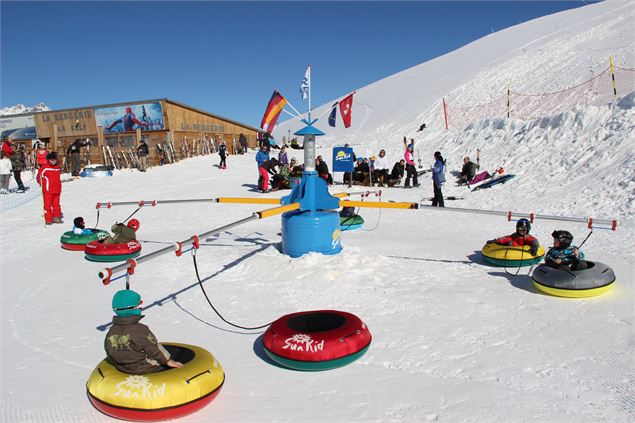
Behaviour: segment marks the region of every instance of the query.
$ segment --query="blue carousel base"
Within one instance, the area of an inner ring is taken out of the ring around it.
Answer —
[[[282,214],[282,243],[283,253],[292,257],[299,257],[310,252],[318,252],[327,255],[333,255],[339,253],[342,249],[340,223],[340,217],[338,212],[334,211],[295,211]]]

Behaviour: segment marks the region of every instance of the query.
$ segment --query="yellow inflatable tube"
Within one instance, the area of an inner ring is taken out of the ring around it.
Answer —
[[[184,366],[146,375],[132,375],[121,372],[106,360],[101,361],[90,375],[86,385],[89,398],[95,407],[106,414],[120,419],[140,421],[156,421],[177,418],[198,410],[210,402],[220,391],[225,379],[224,371],[213,355],[203,348],[187,344],[163,343],[175,360],[184,362]]]
[[[486,261],[496,266],[513,267],[529,266],[540,262],[545,253],[544,248],[539,246],[536,256],[529,253],[530,247],[528,246],[508,246],[492,243],[490,244],[486,244],[482,249],[482,253]]]

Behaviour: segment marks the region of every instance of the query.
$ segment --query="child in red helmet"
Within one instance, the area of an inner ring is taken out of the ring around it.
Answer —
[[[140,225],[139,221],[136,219],[131,219],[126,225],[122,223],[116,223],[110,228],[114,235],[104,239],[103,243],[108,244],[119,244],[126,243],[131,241],[136,240],[136,231],[139,229]]]

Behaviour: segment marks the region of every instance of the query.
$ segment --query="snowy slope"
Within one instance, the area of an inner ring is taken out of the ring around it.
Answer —
[[[211,299],[227,320],[254,327],[291,312],[330,308],[356,313],[369,326],[374,341],[364,357],[342,369],[313,373],[294,372],[273,365],[263,354],[259,331],[252,333],[227,326],[213,313],[199,290],[189,253],[179,258],[169,255],[138,266],[130,284],[143,295],[147,323],[161,340],[197,344],[212,352],[224,368],[228,380],[218,398],[203,410],[182,420],[189,422],[497,422],[631,422],[635,417],[633,350],[633,287],[635,254],[633,96],[609,108],[585,107],[530,122],[483,121],[460,133],[447,134],[434,127],[417,144],[426,163],[437,148],[444,152],[452,168],[458,168],[460,157],[481,147],[484,167],[503,165],[518,177],[504,186],[471,193],[448,182],[444,193],[466,197],[447,206],[620,219],[617,232],[596,230],[583,248],[589,258],[611,265],[618,279],[611,293],[592,299],[568,300],[538,294],[525,268],[516,276],[484,264],[479,252],[486,239],[511,232],[514,224],[501,217],[434,210],[362,210],[367,230],[343,234],[344,251],[336,256],[308,255],[294,260],[280,253],[280,218],[274,217],[245,224],[205,241],[197,254],[199,270]],[[40,198],[1,196],[2,210],[0,422],[113,422],[92,408],[85,395],[85,380],[103,356],[104,327],[111,320],[110,297],[124,285],[122,279],[104,287],[95,275],[103,266],[83,260],[82,254],[60,250],[59,238],[74,216],[83,215],[90,226],[96,221],[95,202],[261,195],[252,191],[257,176],[253,151],[245,156],[229,156],[227,172],[216,169],[217,156],[194,158],[143,173],[119,170],[113,178],[83,179],[63,184],[62,205],[67,224],[43,228]],[[317,153],[327,157],[331,145],[349,139],[358,150],[388,147],[390,159],[399,158],[402,135],[414,135],[415,124],[426,118],[438,96],[487,79],[478,72],[507,62],[522,63],[523,45],[547,50],[557,40],[569,43],[558,53],[568,58],[577,38],[597,52],[630,35],[620,16],[633,17],[632,5],[608,1],[530,22],[487,37],[435,61],[451,60],[457,67],[476,70],[439,78],[429,85],[431,92],[398,113],[383,105],[419,66],[358,91],[367,93],[368,109],[363,127],[322,138]],[[248,205],[201,203],[145,207],[134,216],[142,222],[139,236],[145,253],[251,215],[258,207]],[[568,228],[579,242],[589,233],[584,224],[537,220],[531,231],[548,247],[552,229]],[[418,201],[433,194],[428,175],[418,189],[385,188],[381,201]],[[134,207],[116,207],[100,212],[99,228],[130,216]],[[586,71],[587,59],[568,59],[567,70],[572,76]],[[614,25],[597,25],[598,17]]]

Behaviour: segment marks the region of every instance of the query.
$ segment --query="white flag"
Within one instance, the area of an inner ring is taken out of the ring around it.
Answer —
[[[305,75],[300,87],[300,91],[302,98],[302,99],[306,99],[308,97],[310,88],[310,65],[308,65]]]

